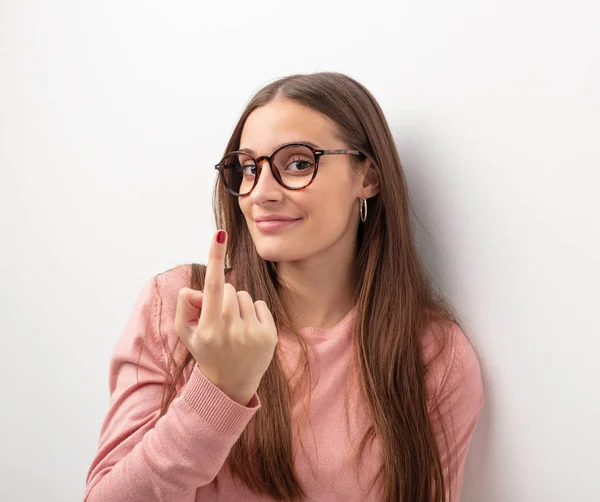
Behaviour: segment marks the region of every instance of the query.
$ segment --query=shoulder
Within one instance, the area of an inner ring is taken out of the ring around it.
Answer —
[[[183,264],[158,273],[150,279],[153,288],[154,302],[155,306],[154,311],[154,324],[156,332],[156,341],[161,344],[166,364],[168,362],[169,356],[178,343],[179,337],[176,332],[174,324],[179,292],[183,287],[190,287],[192,268],[192,264]]]
[[[479,407],[483,404],[484,392],[479,359],[473,346],[459,325],[453,322],[431,324],[422,335],[420,341],[422,356],[425,366],[425,377],[427,400],[429,405],[440,404],[451,397],[455,400],[467,399],[474,407]]]
[[[153,280],[155,284],[156,291],[161,307],[161,314],[166,315],[172,313],[174,315],[178,296],[180,289],[191,286],[192,264],[183,264],[159,273],[154,276]]]
[[[179,292],[183,287],[197,287],[194,283],[194,279],[199,272],[203,275],[206,266],[202,264],[194,264],[189,263],[180,265],[159,273],[154,276],[151,282],[154,284],[158,307],[157,312],[158,319],[156,321],[159,331],[161,337],[166,349],[172,348],[174,343],[178,341],[178,335],[176,334],[174,324]],[[225,274],[226,282],[233,282],[233,272],[228,272]]]

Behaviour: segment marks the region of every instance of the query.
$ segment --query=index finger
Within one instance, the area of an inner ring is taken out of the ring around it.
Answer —
[[[201,314],[202,320],[208,320],[219,319],[222,313],[224,290],[225,277],[224,270],[224,260],[226,252],[226,247],[227,233],[223,230],[219,230],[214,236],[211,245],[208,258],[203,297],[203,304]]]

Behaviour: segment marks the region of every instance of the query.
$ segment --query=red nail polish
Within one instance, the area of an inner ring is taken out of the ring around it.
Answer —
[[[224,230],[219,230],[217,234],[217,242],[220,244],[224,243],[225,241],[226,234]]]

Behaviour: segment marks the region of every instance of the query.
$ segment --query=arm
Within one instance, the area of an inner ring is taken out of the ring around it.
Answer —
[[[433,368],[430,385],[435,388],[430,399],[430,408],[437,407],[439,413],[430,413],[433,429],[438,445],[444,477],[446,483],[444,500],[449,500],[450,488],[453,502],[460,500],[466,460],[472,437],[477,424],[484,401],[484,391],[480,367],[476,353],[463,332],[456,325],[452,328],[448,347],[440,357],[438,368]],[[447,439],[443,434],[443,427],[447,428]]]
[[[102,425],[97,452],[88,471],[84,502],[95,502],[179,500],[194,500],[196,489],[211,482],[224,464],[230,450],[260,406],[260,402],[256,393],[246,407],[236,403],[206,378],[195,364],[187,382],[164,416],[159,418],[164,383],[167,377],[166,350],[160,327],[162,304],[157,293],[157,277],[147,283],[138,298],[133,311],[113,352],[109,372],[110,406]]]

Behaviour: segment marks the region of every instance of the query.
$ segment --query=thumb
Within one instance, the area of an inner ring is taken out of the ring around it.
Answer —
[[[188,337],[193,331],[198,323],[199,316],[199,312],[202,306],[203,300],[203,292],[186,287],[181,289],[180,288],[176,309],[174,325],[177,332],[180,337]]]
[[[203,299],[203,291],[193,290],[192,289],[189,298],[188,297],[189,304],[195,308],[199,309],[202,307]]]

